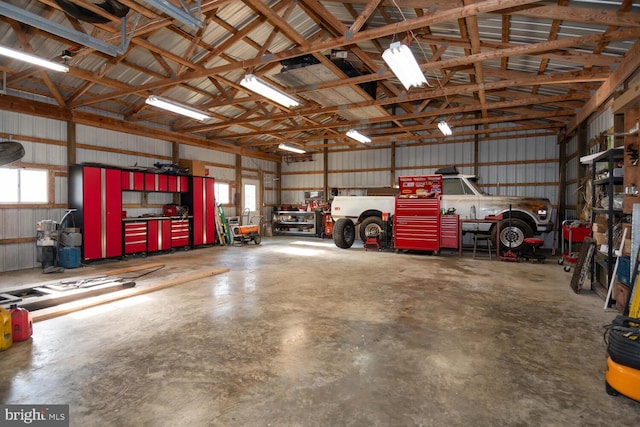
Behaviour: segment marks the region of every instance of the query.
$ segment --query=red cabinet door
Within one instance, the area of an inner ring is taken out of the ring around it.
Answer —
[[[156,174],[150,173],[145,173],[145,178],[144,176],[145,184],[145,190],[148,191],[156,191],[156,179],[155,181]]]
[[[121,180],[122,190],[133,190],[133,172],[131,171],[122,171],[122,175]]]
[[[199,177],[193,177],[191,192],[192,196],[193,236],[193,245],[196,246],[206,244],[211,244],[215,242],[215,216],[216,212],[214,190],[215,181],[213,178]]]
[[[164,174],[156,174],[156,191],[167,192],[168,190],[168,175]]]
[[[173,193],[178,192],[178,176],[176,175],[167,175],[167,186],[168,192],[172,192]]]
[[[204,211],[203,194],[205,194],[205,184],[204,182],[205,178],[199,177],[193,177],[191,191],[193,196],[192,203],[193,229],[193,245],[198,246],[204,244],[203,235],[204,237]]]
[[[145,187],[144,184],[144,173],[135,171],[122,171],[121,186],[123,190],[138,191],[144,191]]]
[[[121,175],[120,170],[112,169],[102,169],[104,176],[102,191],[106,203],[104,211],[105,219],[105,225],[103,231],[106,244],[105,251],[105,257],[117,257],[122,255],[122,204]]]
[[[103,243],[102,234],[103,224],[102,219],[103,203],[101,190],[102,186],[101,168],[93,167],[84,167],[82,170],[82,185],[83,231],[83,256],[85,260],[91,260],[103,258]]]
[[[84,260],[122,256],[122,175],[120,170],[91,167],[84,167],[82,173],[83,211],[83,226]]]
[[[170,249],[172,244],[171,237],[171,220],[167,219],[165,220],[149,220],[147,230],[148,234],[147,239],[147,243],[148,251],[151,252],[166,250]]]
[[[158,237],[158,233],[160,220],[149,220],[147,226],[147,248],[148,252],[155,252],[159,250]]]
[[[180,192],[188,192],[189,189],[188,184],[188,177],[186,176],[178,176],[178,186],[177,191]]]
[[[211,244],[215,242],[215,215],[216,213],[214,187],[214,178],[205,178],[204,198],[203,202],[204,206],[204,229],[203,242],[206,244]]]

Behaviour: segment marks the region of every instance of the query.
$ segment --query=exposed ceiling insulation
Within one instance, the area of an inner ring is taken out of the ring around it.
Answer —
[[[282,154],[277,145],[287,141],[314,151],[354,146],[344,133],[354,127],[371,138],[373,146],[469,141],[475,138],[500,138],[509,135],[559,135],[569,133],[601,107],[640,65],[640,6],[628,0],[597,1],[471,0],[274,0],[224,0],[167,2],[159,0],[12,0],[0,2],[0,45],[21,50],[70,66],[68,74],[49,71],[6,57],[0,57],[0,70],[6,72],[5,95],[0,97],[0,108],[9,109],[232,152],[272,158]],[[409,45],[430,85],[406,90],[382,60],[382,52],[395,40]],[[285,108],[242,87],[239,83],[246,73],[254,74],[304,102],[299,108]],[[212,118],[203,123],[160,110],[144,103],[149,94],[164,97],[210,114]],[[443,139],[436,124],[445,118],[454,129],[454,135]]]

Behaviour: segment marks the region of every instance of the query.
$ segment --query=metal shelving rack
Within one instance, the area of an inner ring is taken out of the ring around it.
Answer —
[[[316,235],[316,222],[315,211],[278,211],[274,213],[273,224],[273,233],[279,235],[293,234],[302,235]]]
[[[607,215],[607,249],[606,253],[596,250],[593,258],[591,274],[591,289],[605,299],[606,297],[613,272],[613,267],[615,263],[615,249],[613,246],[613,227],[616,219],[623,215],[623,209],[614,209],[614,204],[615,186],[623,186],[623,177],[615,177],[613,171],[617,162],[624,159],[624,147],[618,147],[609,149],[598,156],[592,159],[592,182],[591,223],[595,222],[596,215],[602,214]],[[608,201],[607,207],[596,207],[596,197],[598,188],[604,187]],[[609,172],[607,177],[596,179],[598,170],[597,163],[608,163]],[[600,274],[603,269],[606,274],[607,280],[604,284],[600,282]]]

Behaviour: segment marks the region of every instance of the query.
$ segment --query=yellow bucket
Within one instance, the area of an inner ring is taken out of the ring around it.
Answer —
[[[7,310],[0,306],[0,350],[5,350],[11,347],[13,342],[12,337],[12,324],[11,313]]]

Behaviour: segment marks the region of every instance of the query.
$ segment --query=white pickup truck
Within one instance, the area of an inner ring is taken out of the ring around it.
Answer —
[[[484,218],[488,216],[502,215],[499,240],[502,248],[510,248],[516,251],[520,249],[525,238],[551,231],[554,225],[551,219],[552,205],[548,199],[510,196],[492,196],[486,194],[477,186],[477,176],[454,173],[455,174],[443,174],[443,186],[440,206],[446,211],[453,208],[461,218]],[[376,235],[382,228],[382,212],[389,213],[390,217],[395,213],[395,196],[335,196],[331,205],[331,214],[334,221],[333,238],[336,245],[341,248],[350,248],[355,240],[356,228],[359,224],[359,237],[364,242],[368,236]],[[495,224],[482,223],[480,224],[464,224],[465,228],[491,233],[494,246],[496,243]]]

